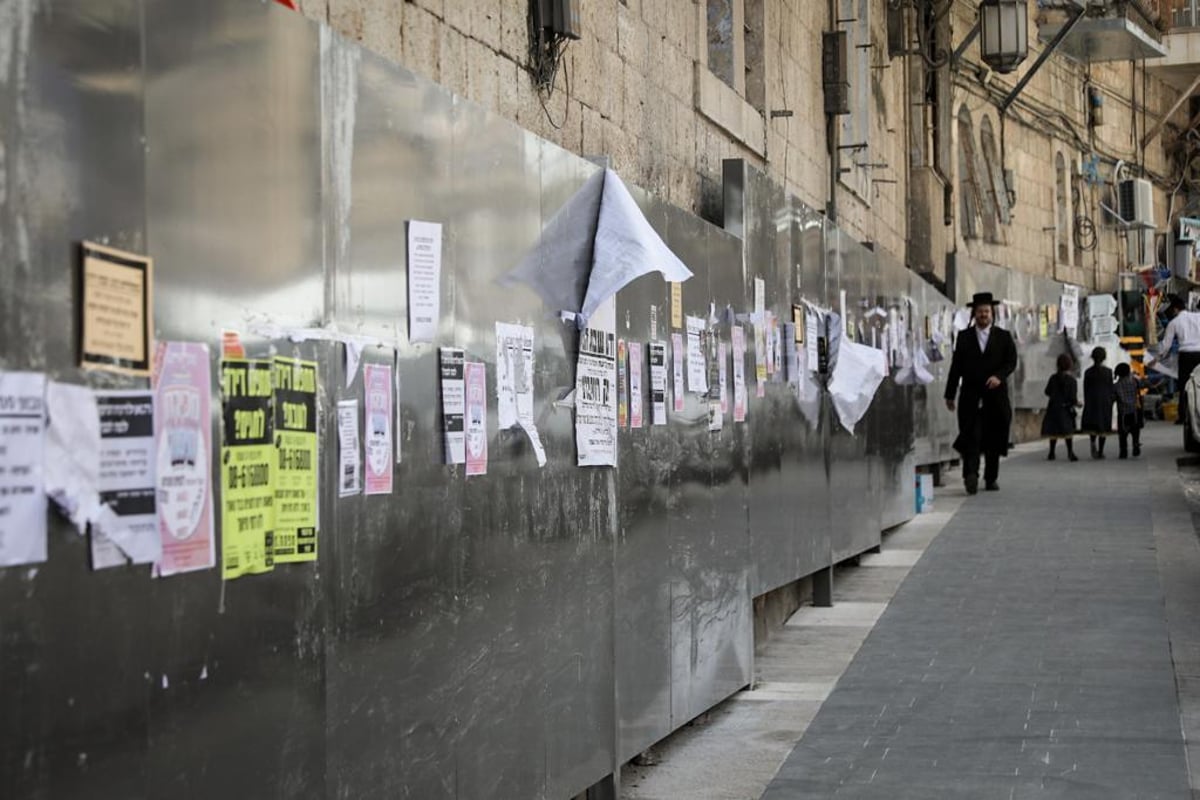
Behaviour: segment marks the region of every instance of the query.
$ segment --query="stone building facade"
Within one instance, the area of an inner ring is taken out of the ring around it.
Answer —
[[[1054,53],[1002,116],[998,107],[1044,46],[1037,41],[1038,3],[1030,3],[1030,54],[1025,64],[1011,76],[991,73],[981,63],[977,41],[953,58],[977,18],[977,0],[580,0],[581,38],[566,43],[550,91],[537,91],[530,72],[530,0],[296,0],[300,12],[575,153],[608,156],[618,173],[676,205],[719,220],[721,160],[744,157],[810,205],[836,215],[842,229],[941,282],[949,264],[981,261],[1102,290],[1113,290],[1118,272],[1131,266],[1125,232],[1103,208],[1115,204],[1111,180],[1115,168],[1154,180],[1157,226],[1165,230],[1170,200],[1181,209],[1176,163],[1166,153],[1190,112],[1185,103],[1161,135],[1142,148],[1141,139],[1176,101],[1182,89],[1135,60],[1086,65]],[[832,28],[847,31],[850,113],[827,125],[822,92],[822,33]],[[1104,100],[1104,124],[1090,125],[1089,88]]]

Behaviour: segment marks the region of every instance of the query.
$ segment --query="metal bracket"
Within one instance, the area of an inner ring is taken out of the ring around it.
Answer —
[[[979,35],[981,31],[981,21],[977,18],[976,22],[962,42],[954,51],[951,60],[952,65],[956,64],[962,57],[967,49],[975,40]]]
[[[1026,71],[999,107],[999,114],[1002,118],[1016,98],[1043,65],[1083,18],[1086,10],[1084,7],[1076,7],[1073,14],[1067,23],[1063,25],[1048,46],[1044,48],[1030,69]]]

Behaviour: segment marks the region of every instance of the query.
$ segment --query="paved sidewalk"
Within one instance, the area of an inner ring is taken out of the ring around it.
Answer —
[[[1024,446],[1002,464],[1001,491],[967,498],[957,483],[939,491],[936,513],[921,516],[885,538],[882,553],[863,557],[862,566],[838,571],[833,609],[801,608],[756,656],[756,683],[658,747],[661,764],[624,770],[622,797],[633,800],[835,797],[876,798],[1191,798],[1188,764],[1200,769],[1200,552],[1192,508],[1200,508],[1200,464],[1178,470],[1179,428],[1158,423],[1147,429],[1145,456],[1137,461],[1111,458],[1078,462],[1045,462],[1043,446]]]

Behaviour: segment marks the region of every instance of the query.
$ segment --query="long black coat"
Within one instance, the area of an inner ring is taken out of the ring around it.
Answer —
[[[1007,455],[1012,414],[1008,393],[1007,380],[1017,366],[1017,351],[1010,332],[992,325],[985,351],[980,352],[975,327],[969,327],[957,335],[945,396],[948,401],[956,398],[959,434],[954,443],[954,448],[964,455],[979,452]],[[993,389],[984,388],[988,378],[993,376],[1001,380],[1001,385]]]
[[[1041,432],[1043,436],[1056,437],[1069,436],[1075,432],[1075,416],[1078,399],[1077,382],[1073,376],[1065,372],[1057,372],[1049,378],[1044,392],[1048,399],[1046,411],[1043,418]]]
[[[1083,410],[1080,422],[1080,430],[1087,433],[1104,434],[1110,433],[1112,428],[1114,395],[1112,370],[1100,365],[1094,365],[1086,370],[1083,377]]]

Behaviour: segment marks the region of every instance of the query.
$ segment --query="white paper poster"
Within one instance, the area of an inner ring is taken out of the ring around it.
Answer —
[[[362,490],[362,468],[359,441],[358,405],[357,399],[340,400],[337,405],[339,444],[339,496],[344,497],[359,494]]]
[[[1068,332],[1072,336],[1076,335],[1079,323],[1079,286],[1067,285],[1063,290],[1060,301],[1061,308],[1059,317],[1060,325],[1060,330]]]
[[[364,441],[366,458],[365,493],[369,495],[390,494],[393,489],[393,460],[394,452],[392,422],[392,396],[393,382],[391,365],[370,363],[364,366],[365,415],[366,427]]]
[[[99,484],[100,501],[108,506],[115,516],[108,524],[93,525],[91,533],[92,562],[95,569],[125,564],[129,559],[138,564],[159,561],[162,549],[156,503],[156,457],[154,435],[154,399],[149,390],[97,391],[96,396],[101,438]]]
[[[545,452],[536,427],[533,413],[534,403],[534,332],[532,327],[516,324],[497,322],[495,326],[496,338],[496,382],[498,425],[501,431],[517,427],[524,431],[529,439],[539,466],[544,466],[546,462]]]
[[[684,347],[682,334],[674,333],[671,336],[672,348],[673,392],[673,407],[675,412],[682,412],[684,408]]]
[[[431,342],[435,340],[440,319],[440,278],[442,255],[442,224],[411,219],[408,223],[408,263],[407,267],[408,293],[409,337],[411,342]]]
[[[650,370],[651,404],[651,425],[667,425],[666,395],[666,350],[665,343],[656,341],[648,343]]]
[[[86,532],[88,524],[99,519],[102,513],[98,489],[100,461],[100,424],[94,395],[88,387],[48,381],[46,385],[46,408],[47,423],[44,447],[44,472],[45,492],[82,536]]]
[[[643,428],[644,405],[643,382],[643,350],[641,342],[628,342],[629,381],[629,396],[630,428],[637,429]]]
[[[819,355],[819,342],[820,334],[819,327],[822,316],[814,307],[808,307],[805,316],[805,342],[807,369],[811,372],[818,371]]]
[[[444,464],[465,464],[465,354],[462,348],[442,347],[440,351],[440,367],[444,448]]]
[[[486,365],[479,362],[467,362],[464,367],[465,401],[465,459],[467,476],[486,475],[488,459],[487,436]]]
[[[45,392],[45,376],[40,373],[18,372],[0,372],[0,567],[45,562],[47,555],[47,501],[43,489],[43,448],[45,428],[44,396]]]
[[[707,368],[704,356],[702,339],[706,326],[705,319],[688,315],[686,319],[687,351],[687,385],[688,391],[703,394],[708,392],[707,379]]]
[[[755,321],[759,322],[763,320],[765,316],[765,283],[764,279],[755,277],[753,282],[754,296],[754,311]]]
[[[731,333],[733,361],[733,417],[735,422],[744,422],[746,415],[747,396],[745,378],[745,348],[744,329],[740,326],[733,326]]]
[[[727,380],[729,355],[727,345],[724,341],[719,341],[718,346],[718,384],[720,408],[723,415],[729,413],[728,388],[728,382]]]
[[[617,403],[618,399],[616,368],[617,356],[615,298],[611,297],[598,307],[580,334],[579,351],[576,374],[575,409],[575,431],[579,466],[615,466],[617,457]]]

